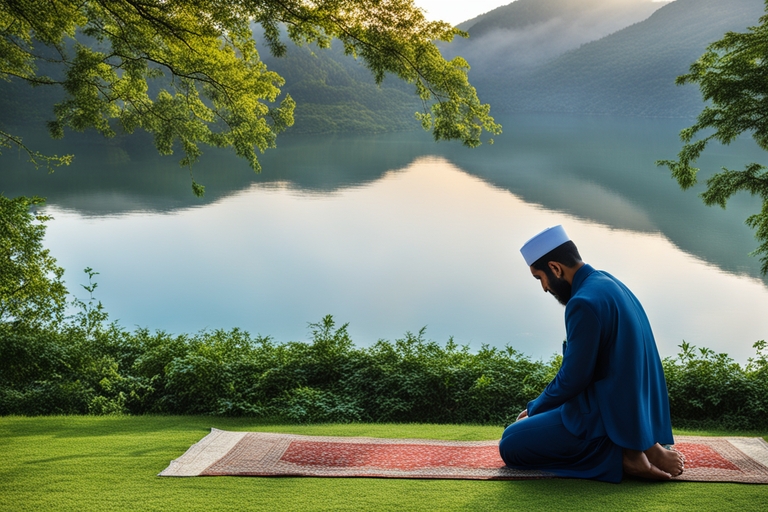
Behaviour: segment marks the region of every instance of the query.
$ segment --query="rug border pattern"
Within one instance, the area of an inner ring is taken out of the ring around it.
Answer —
[[[505,480],[552,478],[552,473],[532,470],[516,470],[506,467],[486,468],[431,467],[412,470],[402,470],[373,467],[310,467],[280,460],[292,441],[320,441],[330,443],[389,445],[408,444],[438,446],[472,446],[476,447],[497,446],[499,440],[479,441],[453,441],[425,439],[319,436],[262,432],[234,432],[212,428],[210,433],[179,457],[157,476],[184,477],[203,476],[291,476],[462,479]],[[673,481],[734,482],[764,484],[768,483],[768,444],[761,438],[731,437],[675,436],[677,443],[703,444],[737,467],[739,471],[710,467],[691,467]]]

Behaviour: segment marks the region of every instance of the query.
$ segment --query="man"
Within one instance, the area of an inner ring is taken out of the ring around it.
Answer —
[[[623,473],[655,480],[666,480],[683,473],[684,459],[679,453],[661,446],[673,444],[666,384],[660,359],[648,319],[638,300],[625,285],[609,274],[595,269],[582,261],[578,251],[561,226],[555,226],[535,235],[520,250],[534,278],[565,307],[566,338],[562,366],[554,379],[503,434],[499,447],[502,458],[508,466],[519,469],[539,469],[567,477],[587,478],[620,483]]]

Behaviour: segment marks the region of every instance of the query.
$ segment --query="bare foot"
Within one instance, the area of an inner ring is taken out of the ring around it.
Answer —
[[[678,476],[684,472],[684,456],[678,452],[673,450],[668,450],[657,443],[644,452],[650,463],[673,476]]]
[[[625,474],[652,480],[669,480],[673,475],[660,469],[650,462],[648,458],[644,452],[632,450],[624,449],[623,454],[623,469]]]

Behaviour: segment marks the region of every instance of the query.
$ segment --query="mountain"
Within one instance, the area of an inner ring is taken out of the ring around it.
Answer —
[[[549,22],[555,18],[561,18],[565,24],[577,19],[592,19],[592,23],[600,21],[595,19],[595,13],[607,18],[626,17],[633,17],[631,11],[639,9],[644,12],[646,17],[665,3],[673,0],[664,0],[657,2],[650,0],[516,0],[509,4],[499,7],[459,24],[458,28],[467,31],[475,36],[482,35],[497,29],[514,30]]]
[[[703,106],[697,86],[676,87],[674,82],[676,77],[687,72],[689,67],[705,50],[709,44],[721,38],[728,31],[745,31],[748,26],[756,25],[765,8],[764,0],[677,0],[661,7],[645,20],[567,52],[552,60],[544,62],[533,68],[523,69],[512,62],[497,65],[494,69],[473,68],[471,77],[484,101],[489,101],[495,109],[506,111],[538,111],[676,117],[695,116]]]
[[[483,102],[491,103],[493,112],[562,112],[661,117],[694,117],[703,106],[697,86],[677,87],[674,82],[705,50],[709,44],[721,38],[728,31],[743,31],[759,22],[765,8],[764,0],[676,0],[669,2],[654,2],[650,0],[517,0],[458,25],[471,36],[440,47],[447,59],[461,54],[471,64],[470,79]],[[375,86],[368,70],[358,62],[344,55],[338,44],[329,51],[290,46],[287,58],[264,57],[266,64],[286,78],[285,90],[297,100],[295,132],[353,131],[370,133],[414,128],[413,113],[421,107],[410,85],[388,78],[381,87]]]
[[[492,112],[564,112],[644,116],[695,117],[702,105],[697,86],[676,87],[673,82],[702,54],[708,44],[721,38],[727,30],[741,31],[757,23],[764,10],[763,0],[677,0],[667,3],[644,0],[518,0],[458,25],[471,36],[440,47],[448,59],[461,54],[471,64],[470,79],[477,89],[481,100],[492,104]],[[411,86],[389,77],[379,86],[375,84],[367,67],[343,53],[337,41],[327,50],[289,44],[287,56],[278,59],[270,56],[264,45],[260,46],[264,62],[287,80],[283,90],[297,100],[296,123],[287,133],[354,132],[371,133],[418,129],[413,113],[422,107]],[[48,87],[33,88],[14,80],[0,83],[0,127],[15,132],[20,125],[28,131],[45,131],[45,121],[52,118],[52,105],[62,97],[62,91]]]
[[[645,19],[664,4],[650,0],[519,0],[457,25],[469,34],[469,39],[457,38],[452,44],[442,45],[448,58],[459,54],[468,60],[473,69],[485,74],[498,69],[521,68],[536,66],[567,51],[578,47]]]
[[[371,73],[362,62],[344,54],[341,43],[335,40],[330,49],[319,49],[313,46],[298,46],[288,43],[287,55],[280,58],[273,57],[266,50],[262,51],[262,59],[269,69],[278,73],[285,79],[283,94],[290,94],[296,101],[295,122],[289,133],[351,132],[368,133],[408,130],[420,127],[413,114],[422,108],[421,102],[416,95],[414,86],[388,76],[380,86],[376,84]]]

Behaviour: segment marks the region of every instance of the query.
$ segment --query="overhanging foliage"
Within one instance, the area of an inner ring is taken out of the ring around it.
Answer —
[[[425,109],[418,116],[425,129],[430,129],[436,140],[456,139],[471,147],[479,145],[483,130],[498,134],[499,128],[467,79],[468,64],[460,56],[446,62],[433,42],[464,34],[444,22],[429,22],[411,0],[341,0],[323,1],[291,0],[113,0],[5,1],[0,2],[0,79],[16,78],[37,86],[62,86],[67,96],[54,107],[55,119],[48,124],[53,137],[62,137],[66,128],[78,130],[93,128],[109,138],[119,129],[129,133],[141,128],[153,134],[157,151],[169,155],[178,143],[185,154],[181,165],[191,165],[201,154],[200,144],[232,148],[258,172],[258,153],[275,146],[276,135],[293,123],[294,100],[288,95],[280,99],[283,78],[268,69],[260,58],[252,32],[253,23],[261,24],[269,51],[278,56],[287,52],[279,33],[283,27],[294,44],[314,43],[326,49],[334,38],[342,41],[345,54],[361,58],[379,83],[389,73],[413,85]],[[23,147],[34,160],[51,166],[67,164],[71,157],[44,156],[24,146],[17,136],[0,130],[0,145]],[[60,70],[61,76],[44,76],[36,71],[41,62]],[[200,195],[204,189],[193,181],[193,190]]]
[[[660,160],[657,164],[667,166],[684,190],[696,184],[699,169],[692,166],[712,141],[727,145],[744,133],[749,133],[761,149],[768,150],[768,30],[768,15],[764,15],[757,26],[751,28],[745,33],[729,32],[720,40],[711,44],[703,55],[691,66],[688,74],[677,77],[677,84],[695,83],[699,85],[704,100],[710,102],[699,115],[695,124],[683,130],[680,135],[684,144],[676,160]],[[762,274],[768,273],[768,173],[762,164],[750,163],[741,171],[724,168],[706,181],[707,189],[701,196],[707,205],[718,205],[725,209],[728,199],[739,192],[744,191],[762,198],[762,210],[747,218],[746,223],[755,230],[759,245],[753,254],[760,255]]]

